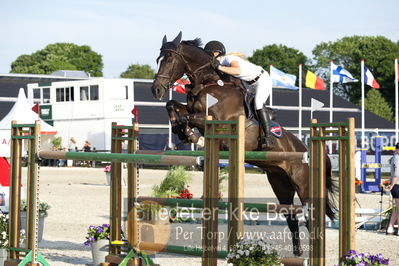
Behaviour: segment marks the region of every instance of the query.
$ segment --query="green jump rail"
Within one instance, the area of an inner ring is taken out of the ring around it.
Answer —
[[[200,160],[199,158],[190,156],[172,156],[168,155],[134,154],[107,153],[81,152],[74,152],[52,151],[41,151],[37,153],[38,159],[53,159],[76,160],[87,160],[98,161],[121,162],[146,164],[169,165],[178,165],[191,166],[199,164]]]
[[[246,151],[245,154],[245,160],[250,161],[279,161],[286,160],[284,161],[293,160],[302,160],[307,161],[308,157],[308,152],[273,152],[251,151]],[[134,153],[137,154],[143,154],[162,155],[185,156],[199,156],[204,157],[204,151],[175,150],[166,151],[146,150],[139,150]],[[220,151],[219,156],[220,159],[229,159],[230,153],[227,151]]]

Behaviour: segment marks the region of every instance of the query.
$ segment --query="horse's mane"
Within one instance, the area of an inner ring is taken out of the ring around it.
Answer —
[[[189,45],[190,46],[194,46],[198,48],[203,49],[202,47],[201,47],[203,43],[202,42],[201,38],[197,38],[193,40],[187,40],[181,41],[181,44]]]

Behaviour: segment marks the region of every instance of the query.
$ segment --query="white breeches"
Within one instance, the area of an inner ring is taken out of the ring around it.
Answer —
[[[255,94],[255,109],[258,110],[263,108],[263,106],[266,102],[272,92],[272,82],[271,78],[267,72],[265,71],[258,80],[258,81],[251,85],[250,86],[251,90],[254,90]]]

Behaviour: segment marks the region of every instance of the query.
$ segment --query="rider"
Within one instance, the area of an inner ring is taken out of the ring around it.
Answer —
[[[268,149],[272,149],[275,147],[269,131],[270,118],[265,107],[266,102],[272,91],[272,82],[268,73],[260,67],[236,55],[230,54],[226,55],[225,45],[218,41],[210,41],[205,45],[204,50],[211,55],[211,64],[213,68],[220,71],[238,78],[245,81],[249,84],[250,89],[255,91],[255,108],[265,136],[265,144]]]

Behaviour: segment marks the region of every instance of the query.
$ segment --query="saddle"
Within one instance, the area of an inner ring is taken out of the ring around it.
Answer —
[[[255,108],[255,95],[247,90],[245,90],[244,93],[244,108],[246,116],[246,117],[250,122],[251,120],[251,124],[255,124],[259,126],[259,122]],[[283,134],[282,128],[281,128],[280,124],[276,121],[277,115],[276,111],[273,109],[269,107],[265,108],[270,118],[269,132],[270,130],[271,135],[277,138],[281,138]],[[262,130],[261,131],[262,136],[264,134]]]

